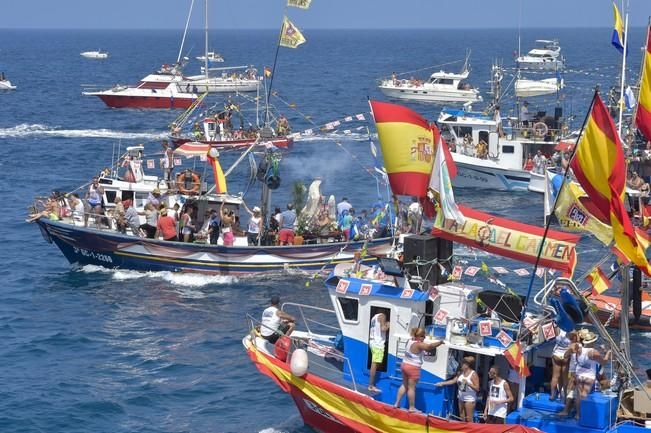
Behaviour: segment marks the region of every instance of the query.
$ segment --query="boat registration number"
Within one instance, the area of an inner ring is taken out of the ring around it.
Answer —
[[[81,255],[87,257],[103,262],[108,263],[112,263],[112,257],[108,255],[104,254],[98,253],[81,248],[73,247],[75,254]]]

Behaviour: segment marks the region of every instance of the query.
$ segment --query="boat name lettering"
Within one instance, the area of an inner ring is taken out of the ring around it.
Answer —
[[[479,242],[506,248],[531,255],[536,255],[540,247],[541,237],[501,227],[487,225],[485,221],[474,220],[466,217],[466,221],[462,224],[458,224],[455,220],[445,220],[443,229],[448,232],[459,234],[466,238],[475,240]],[[546,239],[543,245],[543,256],[546,257],[564,261],[570,259],[573,246],[565,242]]]
[[[79,254],[85,257],[89,257],[94,259],[100,261],[107,263],[111,263],[113,262],[111,256],[105,254],[97,253],[88,250],[75,247],[73,247],[74,252],[75,254]]]

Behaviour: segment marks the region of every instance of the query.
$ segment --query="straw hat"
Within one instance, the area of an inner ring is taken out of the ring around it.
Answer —
[[[583,328],[578,331],[578,335],[580,340],[583,344],[589,344],[593,343],[598,340],[598,335],[587,329]]]

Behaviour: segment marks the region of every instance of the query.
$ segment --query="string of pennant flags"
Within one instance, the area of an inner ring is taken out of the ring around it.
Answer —
[[[319,132],[334,131],[343,124],[353,122],[366,121],[366,116],[363,112],[358,114],[350,115],[340,119],[336,120],[298,132],[291,133],[288,137],[293,138],[299,138],[303,136],[312,136]],[[341,132],[345,134],[352,134],[353,130],[359,131],[365,129],[365,126],[359,126],[355,128],[345,129]]]

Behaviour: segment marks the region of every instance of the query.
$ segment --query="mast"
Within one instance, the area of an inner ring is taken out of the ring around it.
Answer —
[[[620,305],[620,348],[628,360],[631,360],[630,349],[629,315],[630,303],[630,265],[625,265],[620,268],[622,283],[622,287]]]
[[[207,81],[209,77],[208,64],[208,0],[205,0],[205,36],[204,63],[206,83],[206,90],[208,87],[208,83]]]
[[[177,58],[177,64],[179,63],[182,55],[185,40],[193,8],[194,2],[194,0],[192,0],[191,3],[190,8],[187,19],[186,18],[186,23],[182,39],[181,44]]]
[[[624,107],[624,95],[625,77],[626,57],[628,53],[627,45],[628,33],[628,9],[627,7],[625,17],[625,22],[623,42],[624,47],[623,50],[622,60],[621,75],[620,94],[619,103],[618,101],[619,109],[618,130],[618,134],[621,139],[622,127],[622,122]],[[624,2],[622,1],[622,7]],[[628,0],[627,5],[628,7]]]

